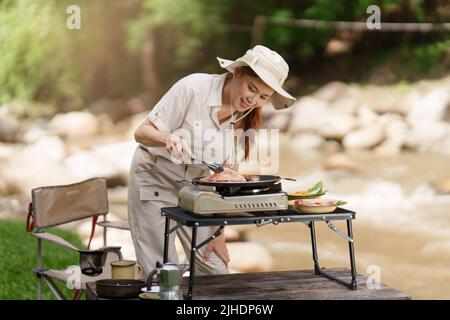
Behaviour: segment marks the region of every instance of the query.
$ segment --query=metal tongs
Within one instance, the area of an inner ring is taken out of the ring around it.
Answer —
[[[215,163],[209,162],[202,160],[197,159],[195,156],[192,156],[192,160],[196,160],[200,161],[203,165],[207,166],[209,169],[216,173],[219,173],[224,171],[224,168],[220,165]]]

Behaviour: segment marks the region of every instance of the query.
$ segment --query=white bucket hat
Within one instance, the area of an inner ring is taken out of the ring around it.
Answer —
[[[244,66],[248,66],[258,75],[260,79],[273,89],[275,92],[271,99],[275,109],[283,109],[287,108],[297,100],[284,90],[282,86],[288,75],[289,67],[285,60],[276,52],[262,45],[258,45],[251,49],[248,50],[245,55],[233,61],[217,57],[218,60],[221,67],[233,72],[236,67]]]

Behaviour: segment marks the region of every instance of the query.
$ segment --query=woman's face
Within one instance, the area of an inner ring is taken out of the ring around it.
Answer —
[[[261,107],[269,101],[270,97],[274,94],[274,90],[258,78],[252,77],[242,73],[242,72],[239,68],[234,71],[233,77],[236,79],[233,79],[231,89],[231,95],[232,103],[236,111],[240,112],[244,112],[252,108],[257,108]]]

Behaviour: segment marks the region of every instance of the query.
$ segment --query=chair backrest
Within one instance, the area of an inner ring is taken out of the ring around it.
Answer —
[[[106,179],[102,178],[93,178],[82,182],[65,185],[40,187],[32,190],[32,204],[35,221],[38,228],[43,228],[60,225],[69,222],[94,216],[103,215],[108,213],[108,203]]]

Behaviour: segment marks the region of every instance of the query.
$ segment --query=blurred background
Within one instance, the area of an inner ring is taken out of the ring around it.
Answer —
[[[328,197],[348,201],[346,208],[358,212],[354,226],[357,272],[367,275],[379,269],[381,282],[418,299],[450,299],[450,108],[450,2],[435,0],[353,0],[343,1],[323,0],[217,1],[195,0],[85,0],[0,0],[0,257],[0,299],[35,299],[35,276],[31,273],[35,260],[35,239],[25,233],[24,225],[31,189],[40,186],[70,183],[97,176],[107,176],[112,219],[126,219],[127,178],[130,161],[136,146],[133,137],[134,128],[145,119],[146,114],[170,86],[181,77],[193,72],[222,73],[215,57],[235,59],[255,44],[263,44],[279,52],[289,62],[290,72],[285,88],[299,100],[285,111],[263,110],[265,128],[280,128],[280,175],[296,178],[298,182],[282,183],[287,191],[305,190],[321,180],[328,190]],[[303,269],[313,269],[308,229],[299,223],[273,226],[228,228],[226,235],[232,260],[230,266],[233,272]],[[325,226],[319,226],[319,252],[323,267],[348,267],[347,243]],[[332,21],[365,22],[371,14],[365,10],[375,3],[381,10],[381,22],[414,23],[434,23],[426,29],[410,24],[391,29],[370,30],[360,24],[337,24]],[[60,232],[80,245],[85,245],[90,231],[90,221],[72,224]],[[134,250],[128,231],[111,231],[109,243],[122,245],[125,258],[134,259]],[[80,8],[80,29],[69,29],[66,24],[73,12],[66,10],[72,4]],[[46,262],[64,266],[77,258],[53,251]],[[93,245],[102,245],[99,229]]]

